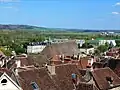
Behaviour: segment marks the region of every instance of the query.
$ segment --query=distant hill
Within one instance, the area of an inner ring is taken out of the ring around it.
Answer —
[[[42,27],[27,25],[19,25],[5,24],[7,25],[0,24],[0,30],[36,30],[47,31],[45,30],[50,31],[48,30],[52,31],[50,30],[55,31],[64,31],[77,32],[110,32],[108,31],[113,32],[120,32],[120,30],[96,30],[82,29],[73,29],[59,28],[50,28]]]
[[[34,29],[42,29],[43,30],[44,29],[45,30],[49,28],[40,27],[27,25],[12,25],[10,24],[6,25],[0,24],[0,30],[6,29],[9,30],[22,30],[20,29],[24,30],[29,29],[27,30]]]

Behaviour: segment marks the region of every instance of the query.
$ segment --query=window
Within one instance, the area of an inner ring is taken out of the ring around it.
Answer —
[[[4,78],[1,82],[2,85],[6,85],[7,84],[7,80],[5,79]]]
[[[39,90],[39,89],[38,85],[34,82],[31,83],[33,90]]]

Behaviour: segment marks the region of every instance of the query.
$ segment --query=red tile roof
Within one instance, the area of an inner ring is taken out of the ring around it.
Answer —
[[[66,56],[73,56],[71,55],[76,54],[76,56],[79,52],[79,51],[78,47],[76,43],[72,41],[72,42],[58,43],[53,44],[46,47],[41,53],[41,55],[45,55],[48,59],[52,58],[57,55],[61,55],[64,54]]]
[[[10,70],[9,70],[5,68],[0,68],[0,72],[1,76],[4,72],[7,73],[10,77],[12,73]]]
[[[100,62],[94,62],[92,66],[94,68],[92,69],[99,68],[103,68],[104,66],[104,64]]]
[[[77,85],[77,90],[97,90],[99,89],[92,84],[83,83],[79,83],[78,87]]]
[[[120,61],[118,61],[114,70],[114,71],[120,78]]]
[[[35,82],[41,90],[60,90],[54,83],[52,79],[47,72],[45,68],[40,68],[42,69],[32,69],[19,72],[19,77],[18,78],[22,88],[24,89],[22,90],[33,90],[32,85],[31,87],[31,82]]]
[[[34,62],[35,67],[36,65],[41,67],[42,65],[43,67],[43,63],[44,65],[47,61],[48,63],[48,58],[44,55],[28,55],[28,60],[30,60],[33,64]]]
[[[19,72],[19,76],[18,78],[21,85],[23,89],[24,90],[33,90],[31,85],[30,84],[32,81],[37,83],[38,85],[41,89],[42,90],[73,90],[74,87],[73,86],[72,77],[70,76],[74,73],[77,74],[78,77],[81,78],[81,76],[79,72],[78,67],[74,64],[66,64],[62,65],[56,65],[55,68],[55,75],[51,75],[45,68],[37,69],[31,67],[30,69],[29,67],[25,69],[26,68],[22,69],[22,67],[19,71],[21,72]]]
[[[20,60],[21,62],[21,67],[24,66],[34,65],[34,62],[31,58],[27,57],[16,57],[15,60]]]
[[[81,76],[77,67],[75,64],[64,64],[66,65],[61,65],[55,66],[55,71],[56,75],[52,76],[55,81],[55,82],[61,89],[62,90],[73,90],[74,87],[73,86],[72,78],[71,77],[72,73],[74,73],[78,75],[78,76],[80,80]]]
[[[92,74],[96,84],[100,90],[109,90],[107,89],[115,87],[119,85],[120,85],[120,80],[118,76],[109,68],[100,68],[102,69],[97,69],[92,72]],[[113,78],[113,84],[112,82],[113,86],[110,86],[107,80],[106,81],[106,77],[110,77]]]

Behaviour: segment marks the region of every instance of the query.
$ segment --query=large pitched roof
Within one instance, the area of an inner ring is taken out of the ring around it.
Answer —
[[[55,55],[60,55],[64,54],[66,56],[73,56],[71,55],[76,54],[76,56],[79,52],[78,46],[77,45],[74,41],[70,41],[70,42],[59,43],[55,43],[47,46],[46,47],[39,55],[28,55],[28,57],[29,59],[34,61],[34,64],[39,64],[37,65],[41,66],[45,63],[50,61],[51,59],[54,60],[52,59],[57,60],[59,59],[55,57],[57,56]]]
[[[55,56],[56,55],[60,55],[64,54],[66,56],[72,56],[74,54],[78,54],[79,52],[79,50],[77,44],[73,41],[69,41],[71,42],[59,43],[52,44],[46,47],[41,53],[41,55],[44,55],[49,59]]]
[[[120,60],[115,60],[116,64],[115,62],[115,68],[113,70],[120,78]],[[112,64],[111,62],[110,64]]]
[[[113,88],[120,85],[120,80],[118,76],[109,68],[107,67],[108,68],[103,68],[94,70],[92,73],[94,79],[97,85],[100,90],[107,90],[111,88]],[[113,83],[112,81],[113,86],[110,86],[107,80],[106,81],[106,77],[110,77],[113,78]]]
[[[11,59],[1,67],[6,68],[7,68],[11,70],[11,69],[16,68],[16,61],[19,60],[21,61],[21,67],[26,66],[34,65],[34,60],[33,62],[32,58],[28,57],[18,57],[20,58],[16,57],[13,59]],[[6,60],[5,59],[5,61],[6,61]]]
[[[59,90],[55,85],[53,81],[47,72],[45,68],[40,68],[42,69],[36,69],[24,70],[20,72],[19,73],[19,77],[18,78],[22,88],[24,89],[22,90],[33,90],[32,86],[31,85],[32,82],[35,82],[41,90]]]
[[[79,78],[80,80],[81,76],[77,67],[75,64],[63,64],[65,65],[61,65],[55,66],[55,75],[52,76],[55,82],[61,89],[62,90],[73,90],[74,87],[73,86],[72,78],[71,77],[72,73],[78,74],[77,75]]]
[[[92,84],[80,83],[79,84],[77,87],[77,90],[99,90],[97,87]]]
[[[64,65],[59,65],[55,66],[55,75],[53,75],[44,68],[38,69],[36,68],[32,69],[28,68],[30,69],[26,69],[24,68],[21,72],[19,69],[20,73],[19,71],[19,76],[18,78],[21,85],[23,89],[24,90],[33,90],[31,85],[29,84],[32,82],[36,82],[40,89],[41,87],[41,90],[73,90],[74,87],[73,86],[72,78],[71,77],[72,73],[76,73],[79,77],[80,76],[79,71],[76,65],[74,64],[66,64]]]
[[[35,66],[36,66],[36,65],[41,67],[42,65],[43,67],[43,63],[44,65],[47,61],[48,63],[48,60],[46,56],[42,55],[28,55],[28,60],[32,61]]]

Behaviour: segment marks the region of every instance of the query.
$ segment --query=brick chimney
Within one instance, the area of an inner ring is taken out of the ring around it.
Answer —
[[[80,58],[80,53],[78,53],[77,58],[79,61],[81,57]]]
[[[55,70],[55,66],[53,65],[49,66],[48,65],[48,69],[51,75],[56,75]]]
[[[0,67],[2,67],[3,63],[4,62],[0,61]]]
[[[14,71],[16,76],[18,76],[18,69],[16,67],[15,71]]]

